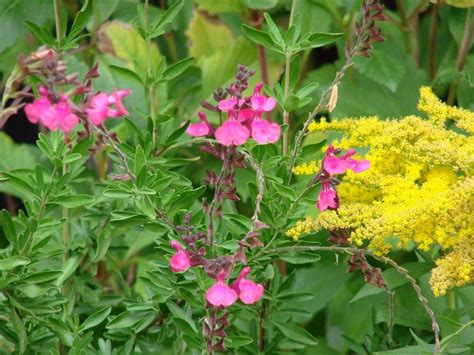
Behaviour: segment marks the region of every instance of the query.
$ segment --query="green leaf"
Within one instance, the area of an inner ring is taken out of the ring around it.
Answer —
[[[229,13],[241,13],[242,9],[242,6],[239,0],[218,0],[220,1],[212,0],[194,0],[194,3],[196,3],[200,10],[204,11],[210,14]]]
[[[125,311],[112,319],[106,326],[107,329],[118,329],[129,328],[131,327],[141,320],[145,312],[135,312]]]
[[[279,46],[283,48],[285,44],[285,43],[282,36],[280,31],[277,26],[274,22],[271,17],[268,13],[264,13],[265,20],[268,27],[268,33],[273,42]]]
[[[81,256],[76,254],[77,255],[72,255],[66,262],[63,267],[62,273],[60,277],[57,279],[56,284],[60,288],[66,279],[67,280],[76,270],[79,266],[81,262],[82,258]]]
[[[73,195],[58,197],[54,199],[51,203],[58,204],[64,207],[69,208],[74,208],[94,203],[95,201],[94,197],[92,196],[81,194],[76,194],[78,195]]]
[[[168,67],[163,73],[163,79],[167,81],[171,80],[177,77],[183,73],[192,63],[194,58],[190,57],[179,61]]]
[[[28,29],[41,43],[51,47],[54,45],[55,41],[54,37],[52,35],[46,28],[45,26],[41,27],[34,23],[29,21],[25,21],[25,25]]]
[[[196,334],[198,332],[195,324],[191,317],[181,308],[177,306],[177,305],[170,301],[166,303],[166,304],[168,308],[173,316],[174,319],[180,319],[186,322]]]
[[[248,7],[252,9],[261,10],[267,10],[272,8],[276,6],[278,2],[278,0],[242,0],[243,3]]]
[[[136,83],[144,84],[145,80],[145,78],[141,78],[137,73],[130,69],[125,68],[120,66],[112,65],[108,66],[112,71],[113,72],[122,77],[128,80],[138,82]]]
[[[279,46],[274,43],[268,33],[264,31],[253,28],[245,24],[242,24],[241,29],[242,33],[253,42],[261,45],[270,50],[278,52],[283,54],[283,49]]]
[[[248,345],[253,343],[253,339],[251,337],[245,336],[227,336],[224,341],[226,348],[237,348]]]
[[[92,1],[86,0],[83,5],[80,11],[76,15],[74,21],[72,25],[69,33],[64,42],[69,42],[76,38],[84,29],[92,13]]]
[[[341,33],[312,33],[305,37],[301,39],[297,44],[301,47],[300,50],[310,48],[317,48],[333,43],[344,35]]]
[[[12,269],[18,266],[27,265],[31,262],[29,258],[24,257],[20,256],[13,256],[8,258],[2,259],[0,261],[0,270],[5,271],[11,270]]]
[[[311,253],[290,253],[292,254],[288,254],[280,256],[280,260],[281,259],[291,264],[304,264],[313,263],[319,261],[321,258],[321,256],[317,254]]]
[[[443,2],[447,3],[447,4],[455,7],[464,8],[474,7],[474,0],[446,0]]]
[[[420,355],[429,354],[433,354],[434,345],[417,345],[415,346],[411,346],[403,347],[398,349],[376,352],[375,351],[375,355],[406,355],[415,354]]]
[[[199,62],[202,58],[212,56],[220,49],[228,47],[233,41],[233,36],[231,30],[225,25],[219,22],[211,21],[198,11],[195,11],[189,25],[189,27],[186,33],[191,43],[189,50],[189,54]]]
[[[14,328],[19,341],[19,348],[18,350],[20,354],[26,353],[25,352],[27,347],[28,340],[27,339],[27,333],[24,325],[23,322],[18,315],[14,309],[13,308],[11,315],[11,321]]]
[[[6,237],[15,250],[18,250],[17,239],[17,234],[15,226],[11,217],[7,210],[2,210],[0,215],[0,219],[3,230]]]
[[[88,329],[92,328],[98,325],[104,321],[107,318],[111,311],[111,307],[105,307],[91,314],[82,324],[79,328],[78,330],[79,332],[83,332]]]
[[[303,328],[297,326],[290,323],[281,324],[274,322],[273,323],[281,332],[285,336],[291,340],[304,344],[309,345],[318,345],[317,339],[313,337],[310,333]]]
[[[0,52],[2,52],[2,62],[5,58],[5,49],[14,45],[19,39],[24,38],[28,31],[23,21],[30,21],[40,26],[44,24],[49,20],[54,18],[53,2],[50,0],[20,1],[16,0],[14,1],[0,1],[0,33],[2,34],[0,37]],[[18,49],[13,47],[11,47],[15,53]],[[31,43],[29,43],[29,47],[28,51],[31,51]]]
[[[150,35],[150,38],[154,38],[164,33],[168,25],[172,23],[183,7],[184,5],[184,0],[177,0],[164,12],[162,16],[159,17],[155,25],[154,23],[153,29]]]
[[[387,87],[390,91],[395,92],[406,71],[405,67],[399,60],[395,51],[391,50],[389,46],[386,44],[382,47],[375,47],[370,52],[370,58],[360,57],[354,58],[354,67],[360,72],[373,80]]]

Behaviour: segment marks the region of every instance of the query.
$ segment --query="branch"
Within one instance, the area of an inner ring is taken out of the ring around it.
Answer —
[[[364,34],[367,29],[367,21],[364,21],[362,28],[354,46],[349,53],[343,66],[340,71],[338,71],[334,79],[330,85],[322,94],[319,103],[309,115],[302,129],[298,132],[292,152],[290,160],[287,184],[291,181],[292,171],[295,165],[297,157],[302,145],[303,139],[307,133],[308,128],[316,116],[322,109],[328,105],[330,95],[333,90],[334,86],[338,85],[348,69],[352,64],[354,57],[363,41]]]
[[[243,150],[242,153],[249,161],[252,167],[255,171],[257,176],[257,183],[258,193],[256,197],[255,204],[255,209],[252,218],[252,226],[250,232],[254,231],[257,227],[258,221],[259,223],[258,217],[260,213],[261,205],[264,196],[265,188],[265,179],[264,174],[262,169],[258,163],[251,154]]]

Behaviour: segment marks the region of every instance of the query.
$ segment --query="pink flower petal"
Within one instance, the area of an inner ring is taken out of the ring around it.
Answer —
[[[232,289],[228,286],[222,282],[218,282],[211,287],[206,291],[206,300],[212,305],[216,307],[226,307],[230,306],[236,302],[238,297],[237,293]]]
[[[317,204],[318,209],[321,211],[327,210],[329,208],[335,209],[338,208],[338,199],[336,191],[335,191],[331,189],[322,189],[319,194],[319,196]]]
[[[72,110],[67,101],[62,101],[55,105],[57,117],[57,121],[59,125],[59,129],[67,133],[71,131],[79,122],[79,117],[72,112]]]
[[[182,247],[177,241],[173,240],[169,242],[171,243],[170,244],[176,251],[176,253],[174,254],[170,260],[170,267],[173,272],[184,272],[191,266],[191,262],[189,257]]]
[[[234,110],[237,103],[237,100],[233,98],[225,100],[222,100],[219,102],[218,107],[221,111],[228,112],[232,111]]]
[[[281,133],[281,128],[278,124],[269,122],[265,120],[261,119],[255,119],[252,123],[251,127],[252,129],[252,138],[260,144],[274,143],[278,141]]]
[[[186,132],[188,134],[195,137],[205,136],[209,134],[209,127],[206,123],[202,122],[198,122],[200,123],[192,123],[187,127]]]
[[[172,271],[176,273],[179,272],[184,272],[188,270],[191,265],[190,260],[188,256],[185,251],[178,251],[178,252],[174,254],[170,260],[170,267]]]
[[[324,159],[323,164],[323,166],[326,171],[331,174],[340,174],[344,173],[350,168],[348,163],[346,160],[339,158],[335,156],[328,156]]]
[[[264,290],[263,286],[261,284],[257,284],[250,280],[244,279],[240,281],[239,286],[240,291],[239,296],[240,300],[245,304],[252,304],[258,302],[261,298],[263,296]]]
[[[196,123],[191,123],[186,130],[186,133],[190,135],[195,137],[206,136],[212,132],[213,128],[211,124],[207,121],[207,118],[204,112],[200,112],[198,113],[200,120],[200,122]]]
[[[350,167],[355,173],[359,173],[365,171],[369,169],[371,165],[370,161],[363,159],[359,161],[354,159],[347,160]]]
[[[242,269],[237,279],[232,283],[231,287],[238,293],[240,292],[239,284],[241,280],[245,279],[245,277],[249,274],[250,270],[251,269],[247,266]]]
[[[249,139],[250,135],[249,130],[238,121],[227,121],[222,124],[222,126],[217,129],[215,133],[215,137],[219,143],[226,146],[235,145],[241,145],[245,143]]]
[[[24,110],[28,120],[32,123],[34,124],[38,123],[41,119],[41,117],[47,110],[52,108],[51,102],[46,98],[45,97],[41,97],[41,98],[34,100],[34,102],[26,105]]]

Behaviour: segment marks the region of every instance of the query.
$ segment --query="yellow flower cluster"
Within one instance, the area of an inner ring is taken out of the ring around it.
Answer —
[[[434,94],[431,88],[427,87],[422,87],[420,90],[420,99],[418,103],[418,109],[422,112],[427,113],[432,121],[442,126],[444,126],[447,119],[451,119],[456,121],[456,125],[467,132],[474,133],[474,113],[464,109],[446,105]]]
[[[373,117],[314,123],[310,127],[310,131],[342,131],[345,135],[333,145],[343,149],[369,147],[369,153],[364,157],[371,162],[371,169],[358,174],[348,171],[338,189],[340,208],[336,211],[325,211],[316,218],[303,220],[286,233],[296,240],[302,235],[323,229],[349,228],[351,232],[350,241],[358,246],[366,245],[375,255],[384,255],[394,248],[408,248],[415,247],[427,251],[432,245],[439,245],[445,256],[438,261],[431,280],[433,290],[436,295],[442,295],[450,288],[474,281],[474,138],[471,134],[474,127],[474,114],[462,109],[448,106],[440,101],[429,88],[421,88],[418,108],[428,115],[428,119],[410,116],[397,120],[383,120]],[[311,163],[294,172],[313,174]],[[450,118],[462,132],[445,128]]]

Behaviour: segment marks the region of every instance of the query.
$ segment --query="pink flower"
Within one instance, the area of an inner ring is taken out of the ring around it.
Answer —
[[[263,112],[267,112],[272,111],[276,104],[276,102],[274,98],[261,95],[261,92],[263,87],[263,83],[260,83],[255,86],[254,92],[251,98],[251,106],[253,110],[260,113]]]
[[[34,124],[39,122],[47,128],[51,130],[55,130],[59,129],[66,133],[70,132],[79,122],[79,117],[73,113],[67,96],[63,95],[57,104],[52,104],[48,97],[48,92],[45,88],[41,87],[39,89],[41,97],[37,99],[32,103],[25,106],[25,113],[29,121]]]
[[[222,124],[222,126],[217,129],[215,133],[215,137],[219,143],[226,146],[235,145],[241,145],[245,143],[249,139],[250,135],[249,129],[239,122],[231,119]]]
[[[323,185],[319,194],[318,203],[317,201],[317,206],[320,211],[324,211],[328,209],[336,209],[339,207],[339,203],[338,199],[337,192],[328,185],[324,184]]]
[[[86,112],[90,121],[95,125],[100,125],[108,118],[115,118],[129,114],[125,108],[122,101],[123,98],[130,94],[130,90],[118,90],[109,95],[104,93],[100,93],[92,97],[90,104],[90,108],[86,109]]]
[[[258,118],[255,118],[251,124],[251,130],[252,138],[260,144],[274,143],[278,141],[281,133],[281,129],[279,125],[275,123],[271,123],[266,120]]]
[[[170,243],[170,244],[176,251],[176,252],[172,257],[170,260],[170,266],[172,271],[176,273],[177,272],[185,272],[189,268],[191,264],[190,259],[186,252],[178,242],[174,240],[173,239]]]
[[[323,166],[326,171],[331,174],[341,174],[345,172],[350,169],[357,173],[367,170],[370,166],[370,162],[367,160],[359,160],[350,158],[356,153],[354,149],[350,149],[346,154],[339,158],[333,153],[335,148],[331,145],[326,152],[326,156],[323,162]]]
[[[191,123],[186,130],[186,133],[190,135],[195,137],[206,136],[211,133],[213,129],[212,125],[208,122],[206,115],[204,112],[199,112],[198,115],[200,119],[200,122],[196,123]]]
[[[222,111],[226,112],[230,112],[234,111],[238,101],[234,98],[230,98],[232,99],[228,99],[219,101],[218,108]]]
[[[257,284],[250,280],[246,279],[246,277],[250,271],[250,267],[244,267],[239,276],[232,285],[232,289],[234,289],[238,294],[241,301],[245,304],[252,304],[258,302],[261,298],[263,296],[264,290],[263,286],[261,284]]]
[[[58,126],[59,124],[59,129],[66,133],[70,132],[79,122],[79,117],[73,113],[71,108],[68,102],[67,96],[65,94],[59,103],[55,105],[57,120]]]
[[[230,306],[236,302],[238,296],[235,290],[234,290],[224,283],[225,276],[222,270],[216,278],[216,283],[206,291],[206,295],[205,296],[207,301],[212,305],[216,307],[226,307]]]

